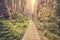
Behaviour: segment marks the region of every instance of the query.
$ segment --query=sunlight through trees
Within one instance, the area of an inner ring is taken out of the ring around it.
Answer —
[[[36,25],[38,30],[42,32],[44,35],[45,36],[49,38],[51,40],[60,40],[60,0],[0,0],[0,38],[1,40],[5,40],[6,39],[7,40],[12,40],[16,38],[19,37],[17,36],[22,34],[23,31],[24,33],[26,29],[28,24],[28,20],[30,19],[34,20],[33,21]],[[12,31],[12,32],[11,33],[11,31]],[[19,33],[19,31],[20,31],[20,32]],[[7,34],[8,32],[8,35]],[[12,35],[12,33],[13,33],[13,34]],[[2,36],[1,37],[1,35],[2,35]],[[8,36],[8,39],[7,38]],[[12,39],[10,39],[10,38],[11,38]],[[18,39],[16,39],[16,40],[17,40]],[[21,33],[21,34],[20,34],[20,33]]]

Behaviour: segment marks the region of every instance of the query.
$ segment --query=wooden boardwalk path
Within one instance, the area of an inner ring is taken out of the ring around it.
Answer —
[[[29,21],[29,25],[26,31],[22,40],[41,40],[39,35],[38,34],[37,29],[34,23],[30,20]]]

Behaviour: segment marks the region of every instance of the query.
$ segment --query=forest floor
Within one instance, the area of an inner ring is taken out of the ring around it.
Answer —
[[[26,31],[22,40],[39,40],[43,40],[43,38],[41,39],[42,35],[41,37],[38,33],[38,31],[35,24],[31,21],[33,20],[29,20],[29,25]],[[45,38],[45,40],[46,40],[46,39]]]

